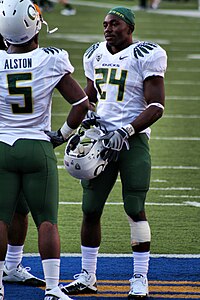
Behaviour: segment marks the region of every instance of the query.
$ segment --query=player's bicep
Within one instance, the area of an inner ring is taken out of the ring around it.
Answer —
[[[71,75],[69,74],[65,74],[61,79],[57,85],[56,87],[61,94],[68,102],[72,104],[85,97],[86,96],[83,90],[77,81],[73,79]]]
[[[92,102],[96,103],[97,101],[97,91],[94,86],[94,82],[91,79],[87,78],[87,84],[84,90],[85,90],[86,93],[90,101],[91,102]]]
[[[147,104],[149,104],[153,102],[156,102],[162,104],[164,107],[165,97],[164,78],[160,76],[153,76],[146,78],[144,82],[144,96],[146,100]]]

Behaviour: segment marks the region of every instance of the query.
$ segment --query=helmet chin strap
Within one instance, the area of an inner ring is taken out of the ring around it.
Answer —
[[[48,24],[45,20],[41,20],[43,21],[41,22],[47,26],[47,33],[51,34],[58,30],[58,28],[57,27],[51,30],[49,30],[49,28]]]
[[[49,30],[49,27],[47,22],[43,19],[41,11],[38,5],[36,4],[34,4],[35,8],[37,11],[38,12],[41,23],[45,24],[47,27],[47,33],[51,34],[58,30],[58,28],[57,27],[51,30]]]

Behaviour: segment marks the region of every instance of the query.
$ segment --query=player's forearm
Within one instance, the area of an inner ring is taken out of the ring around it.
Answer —
[[[153,105],[151,106],[150,106],[137,117],[131,124],[134,128],[136,133],[141,131],[147,128],[153,124],[159,119],[162,117],[164,109],[162,107],[158,107],[158,106]]]
[[[67,118],[67,123],[70,127],[74,129],[78,128],[78,127],[81,123],[87,113],[89,106],[89,102],[87,98],[86,100],[77,105],[73,105],[71,108],[71,109]]]

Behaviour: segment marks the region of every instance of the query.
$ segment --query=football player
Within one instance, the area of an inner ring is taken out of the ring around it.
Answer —
[[[29,0],[5,0],[0,2],[0,33],[3,37],[7,46],[7,50],[0,50],[1,59],[0,64],[0,121],[0,188],[1,192],[0,203],[0,300],[4,300],[4,289],[2,281],[8,238],[8,227],[12,221],[17,205],[22,205],[23,195],[29,208],[38,231],[38,238],[39,252],[41,257],[46,287],[44,299],[50,299],[70,300],[71,298],[64,294],[59,287],[60,261],[60,242],[57,224],[58,208],[58,174],[56,157],[53,149],[66,141],[81,123],[88,109],[88,98],[80,86],[73,78],[71,74],[74,70],[69,59],[68,52],[54,47],[40,48],[38,38],[42,24],[46,24],[49,33],[48,25],[43,19],[38,7]],[[52,95],[55,87],[66,100],[71,104],[71,108],[64,123],[58,131],[51,131],[51,115]],[[25,211],[25,207],[21,206],[20,211]]]
[[[4,267],[3,277],[3,281],[10,283],[18,283],[31,286],[45,286],[45,281],[36,277],[29,272],[30,267],[23,267],[21,263],[22,260],[24,244],[27,232],[28,224],[28,214],[29,210],[27,205],[24,199],[23,194],[21,194],[22,199],[20,200],[13,218],[12,223],[9,227],[8,234],[8,245],[7,250]],[[8,50],[5,44],[2,36],[0,34],[0,50]]]
[[[101,241],[101,226],[100,222],[105,203],[119,175],[121,180],[124,207],[130,226],[131,243],[133,254],[133,270],[130,281],[130,291],[128,295],[129,299],[137,297],[144,298],[149,294],[147,277],[149,265],[151,234],[145,211],[145,202],[150,183],[151,165],[151,159],[149,150],[150,126],[162,117],[165,103],[164,78],[167,65],[167,56],[165,50],[155,43],[147,41],[134,41],[132,36],[135,26],[135,15],[130,9],[123,7],[115,7],[108,12],[103,22],[105,41],[91,46],[84,55],[84,67],[87,84],[85,90],[92,104],[97,103],[96,111],[99,117],[98,122],[107,129],[108,133],[101,137],[105,148],[103,157],[110,161],[103,172],[94,179],[82,180],[83,194],[82,202],[83,218],[81,232],[82,272],[74,278],[76,280],[64,287],[63,291],[67,294],[96,293],[97,289],[96,279],[97,257]]]
[[[60,13],[61,13],[61,15],[67,16],[71,16],[76,14],[76,9],[74,8],[73,7],[70,2],[69,0],[58,0],[60,4],[61,3],[62,4],[64,8],[62,9]]]

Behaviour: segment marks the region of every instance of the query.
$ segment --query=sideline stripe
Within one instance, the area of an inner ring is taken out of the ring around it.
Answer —
[[[200,266],[200,260],[191,258],[189,259],[170,258],[160,257],[151,259],[151,265],[149,271],[149,286],[150,294],[149,299],[164,300],[174,299],[179,300],[185,299],[189,300],[196,299],[200,299],[200,284],[198,275],[198,271]],[[119,300],[126,299],[130,288],[129,283],[132,272],[132,255],[119,257],[116,257],[119,255],[111,255],[114,257],[110,257],[99,257],[98,275],[98,294],[92,295],[84,295],[75,296],[75,298],[83,300],[91,300],[97,298],[103,300],[112,299]],[[11,300],[15,299],[26,300],[44,299],[44,288],[28,287],[17,285],[5,284],[6,296],[6,300]],[[74,257],[68,253],[70,256],[61,258],[61,272],[60,277],[62,284],[63,284],[73,281],[73,276],[81,267],[81,255]],[[42,277],[43,274],[40,257],[23,257],[23,263],[31,268],[37,277]]]
[[[176,258],[193,259],[198,259],[200,258],[200,254],[150,254],[150,257],[155,258]],[[119,258],[128,257],[132,258],[132,254],[118,254],[104,253],[100,254],[99,252],[98,257],[103,257]],[[64,257],[82,257],[80,253],[61,253],[61,256]],[[38,257],[40,256],[39,253],[24,253],[23,256],[26,257]]]
[[[83,6],[88,6],[102,8],[100,9],[107,8],[111,8],[117,6],[118,6],[118,4],[104,3],[100,2],[102,3],[98,3],[90,1],[78,1],[74,0],[73,3],[73,4]]]
[[[193,17],[200,17],[200,11],[196,10],[184,10],[162,9],[158,9],[154,10],[150,9],[149,10],[145,10],[149,13],[163,14],[170,15],[178,16]],[[117,6],[118,6],[118,4],[110,3],[100,3],[89,1],[78,1],[74,0],[73,2],[75,5],[90,6],[101,8],[111,8]],[[140,6],[126,6],[136,11],[141,9],[138,7]]]
[[[199,299],[195,297],[200,295],[198,284],[199,286],[200,282],[196,281],[197,282],[189,281],[153,281],[149,280],[149,289],[150,295],[159,299],[168,297],[172,295],[176,300],[178,296],[185,299]],[[128,280],[98,280],[98,293],[94,297],[103,297],[118,298],[118,296],[123,297],[127,297],[127,293],[130,285]],[[64,283],[68,283],[72,281],[69,280],[60,280]],[[88,298],[89,295],[83,295]]]

